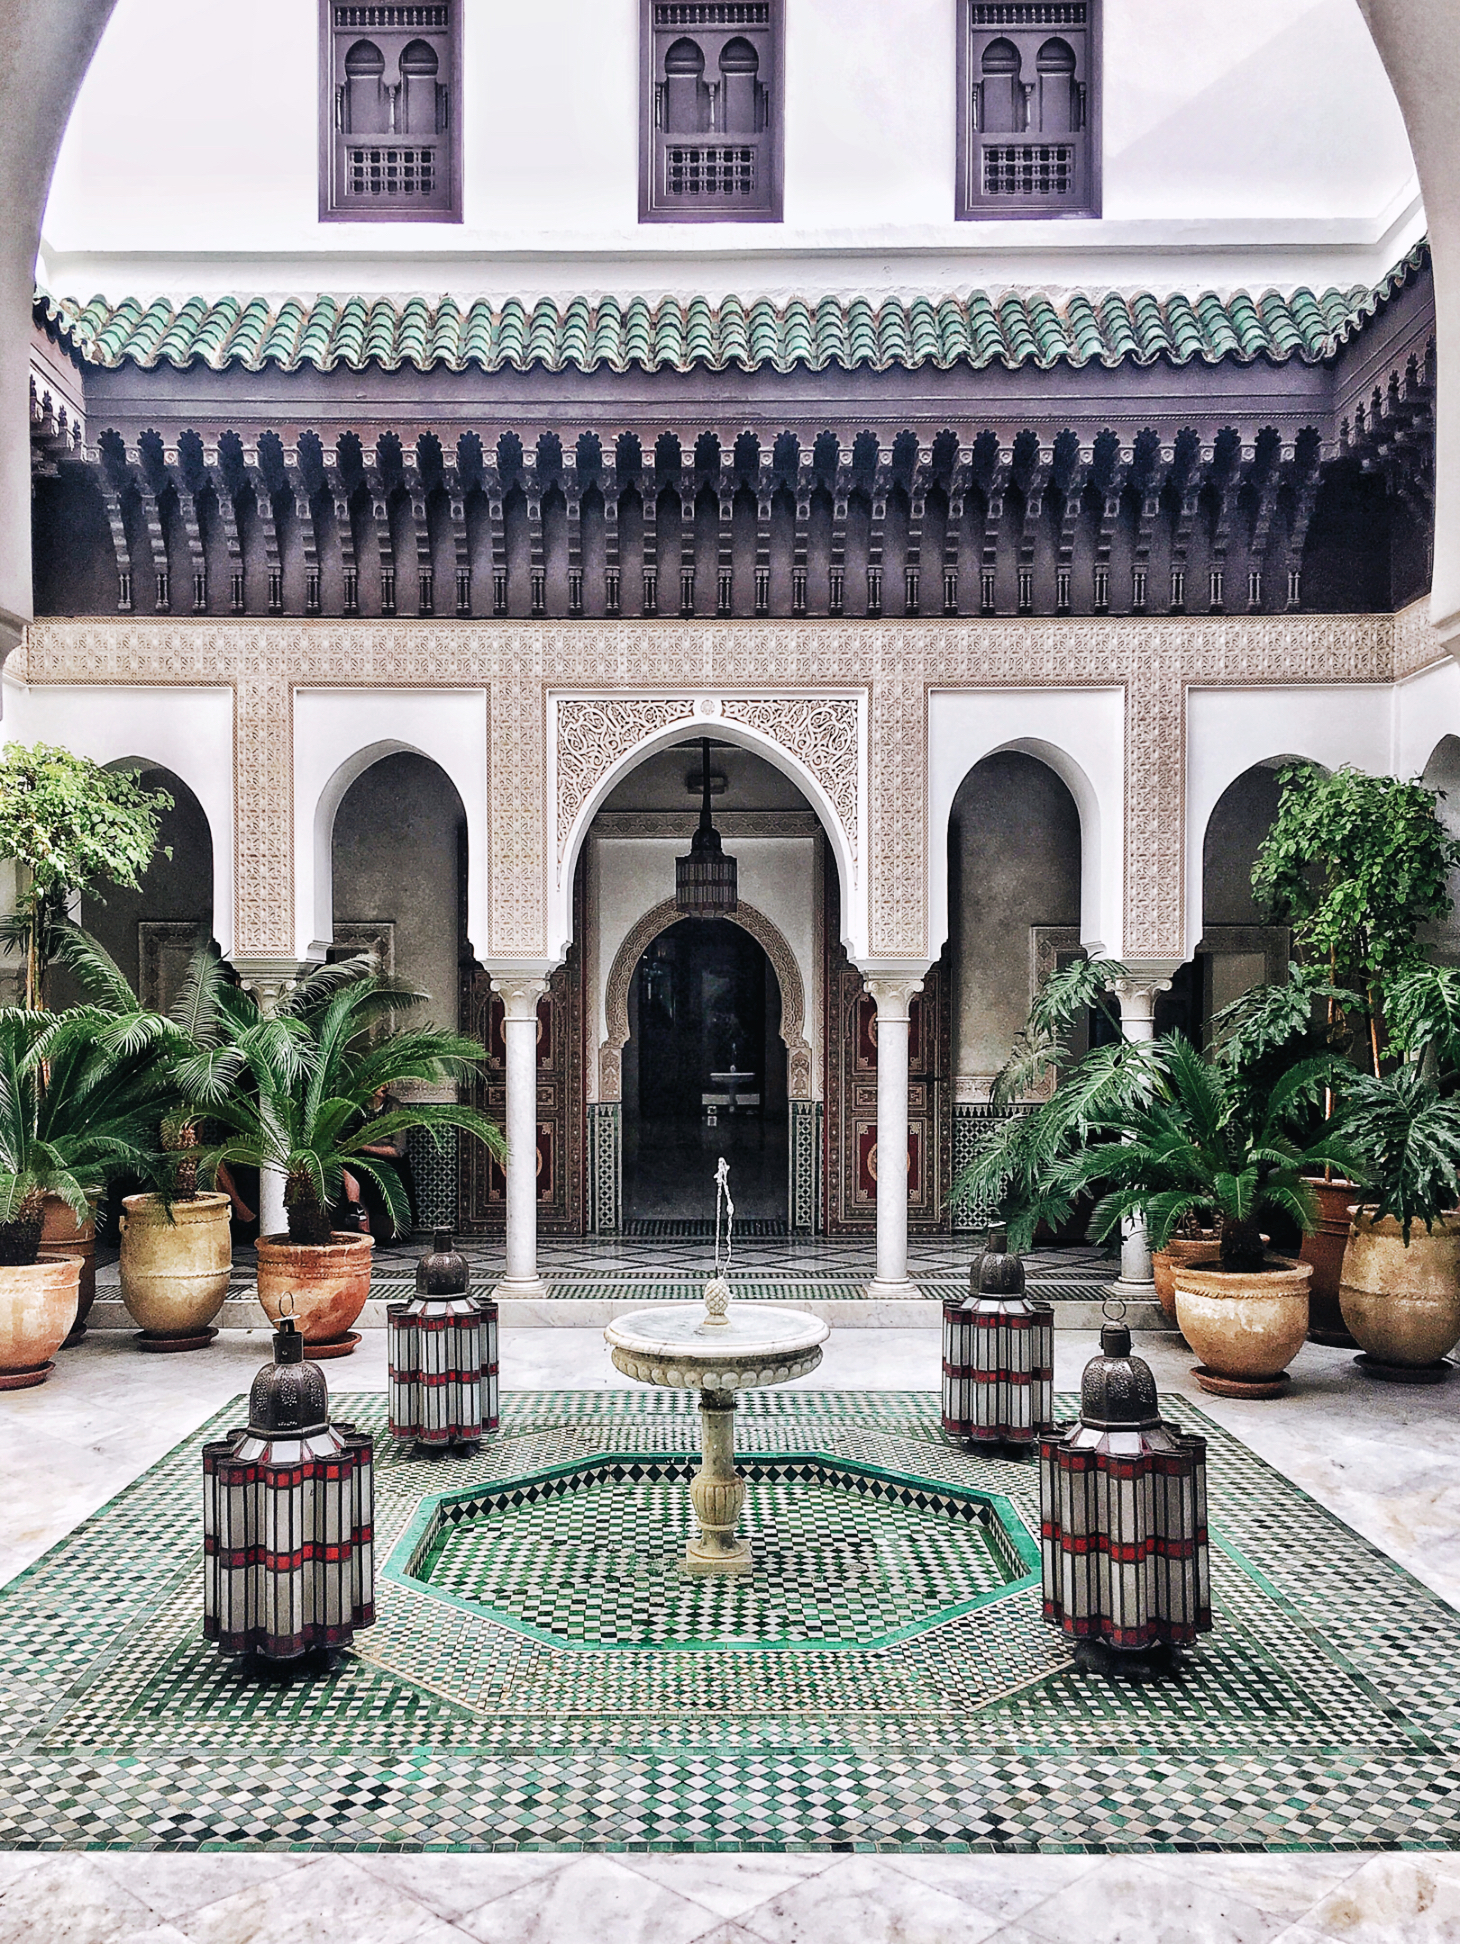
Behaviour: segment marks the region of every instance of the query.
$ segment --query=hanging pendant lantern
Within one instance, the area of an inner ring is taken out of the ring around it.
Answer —
[[[949,1436],[979,1444],[1029,1447],[1053,1422],[1053,1311],[1050,1303],[1027,1295],[1022,1259],[1007,1252],[1007,1228],[999,1224],[990,1229],[986,1249],[970,1271],[970,1297],[944,1303],[942,1423]]]
[[[392,1436],[432,1448],[460,1447],[474,1449],[486,1432],[497,1428],[499,1417],[498,1370],[498,1309],[495,1301],[469,1296],[469,1264],[454,1248],[451,1228],[437,1227],[431,1252],[419,1259],[415,1295],[408,1303],[388,1305],[389,1355],[389,1423]]]
[[[1206,1503],[1206,1443],[1160,1417],[1154,1377],[1144,1360],[1132,1355],[1130,1331],[1123,1323],[1107,1323],[1101,1331],[1101,1352],[1083,1372],[1080,1420],[1040,1439],[1041,1540],[1045,1618],[1074,1640],[1098,1647],[1092,1663],[1107,1671],[1140,1671],[1129,1663],[1154,1649],[1189,1644],[1212,1626]]]
[[[712,917],[729,915],[737,910],[737,864],[734,858],[723,853],[721,839],[711,820],[710,741],[702,738],[703,794],[700,823],[692,838],[690,855],[676,859],[676,909],[685,916]]]
[[[319,1366],[304,1359],[304,1339],[287,1316],[274,1336],[274,1362],[260,1369],[250,1390],[248,1426],[204,1447],[204,1635],[228,1654],[254,1654],[267,1664],[291,1663],[318,1649],[333,1654],[374,1621],[372,1438],[346,1423],[330,1424],[327,1384]]]

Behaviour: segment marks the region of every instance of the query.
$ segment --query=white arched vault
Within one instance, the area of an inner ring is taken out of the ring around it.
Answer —
[[[6,674],[5,742],[58,744],[107,766],[134,760],[171,771],[194,793],[207,820],[213,851],[213,932],[225,957],[234,948],[234,695],[228,688],[28,686],[14,677],[24,662],[12,659]]]
[[[1030,755],[1054,771],[1069,788],[1078,809],[1081,835],[1081,941],[1092,956],[1119,956],[1124,930],[1123,914],[1124,692],[1118,688],[1070,690],[1022,690],[938,691],[929,697],[928,824],[929,942],[934,957],[948,938],[948,841],[954,799],[965,777],[985,758],[1008,750]]]
[[[1346,764],[1373,774],[1393,773],[1393,692],[1355,684],[1350,686],[1224,690],[1193,689],[1188,693],[1186,747],[1184,956],[1193,956],[1202,932],[1205,833],[1214,808],[1231,783],[1254,767],[1302,757],[1332,771]]]
[[[572,888],[579,855],[597,812],[620,781],[648,758],[699,735],[737,745],[762,757],[795,784],[816,812],[836,862],[841,884],[841,938],[854,963],[865,959],[868,951],[868,748],[866,696],[768,698],[763,709],[769,721],[783,708],[788,722],[803,731],[818,702],[838,711],[833,724],[841,741],[824,754],[804,756],[757,724],[727,719],[718,699],[697,704],[626,697],[583,698],[551,694],[548,711],[548,818],[545,836],[549,849],[547,897],[549,951],[555,963],[564,957],[572,937]],[[566,729],[564,703],[587,707],[602,715],[610,732],[592,749]],[[623,716],[618,748],[611,739],[615,714]],[[648,727],[657,711],[664,719]]]
[[[349,787],[373,765],[391,754],[413,753],[435,763],[453,783],[465,810],[468,844],[467,939],[482,942],[487,936],[487,707],[485,690],[425,690],[301,689],[294,693],[294,949],[300,960],[321,958],[333,935],[333,828],[338,809]]]

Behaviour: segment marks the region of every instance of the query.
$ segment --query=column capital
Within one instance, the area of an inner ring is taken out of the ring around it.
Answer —
[[[490,973],[492,991],[502,998],[507,1021],[535,1019],[539,1002],[549,989],[547,976],[513,971],[509,973]]]
[[[864,973],[863,978],[864,987],[876,1003],[878,1019],[890,1022],[908,1020],[911,998],[923,989],[926,968],[919,972],[887,971]]]
[[[263,1013],[272,1013],[286,994],[309,968],[293,956],[261,955],[234,955],[229,962],[238,974],[241,985],[255,1000]]]

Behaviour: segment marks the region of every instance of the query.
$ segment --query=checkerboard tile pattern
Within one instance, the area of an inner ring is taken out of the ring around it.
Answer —
[[[740,1459],[748,1490],[740,1528],[755,1549],[753,1575],[693,1578],[680,1571],[685,1545],[695,1529],[688,1488],[696,1463],[682,1457],[580,1466],[438,1503],[409,1559],[410,1578],[564,1645],[722,1648],[730,1643],[789,1648],[886,1644],[1033,1577],[1034,1557],[1019,1558],[1015,1541],[998,1526],[998,1501],[901,1485],[897,1479],[812,1458]]]
[[[1087,1850],[1432,1847],[1460,1846],[1460,1617],[1187,1405],[1177,1413],[1209,1437],[1216,1629],[1170,1678],[1133,1690],[1078,1673],[1028,1588],[1017,1587],[884,1646],[753,1640],[706,1650],[546,1640],[392,1569],[379,1580],[381,1618],[333,1678],[257,1687],[200,1640],[199,1445],[238,1419],[236,1402],[0,1593],[0,1847]],[[384,1438],[384,1397],[337,1395],[336,1410],[379,1433],[379,1557],[394,1558],[440,1493],[477,1494],[552,1468],[693,1460],[698,1428],[693,1396],[647,1391],[508,1394],[500,1433],[470,1460],[419,1459]],[[948,1491],[999,1494],[1033,1531],[1034,1468],[953,1448],[940,1433],[936,1394],[774,1391],[747,1397],[736,1425],[740,1451],[769,1460],[807,1454]],[[544,1576],[556,1530],[544,1514]],[[517,1582],[534,1591],[525,1546]]]

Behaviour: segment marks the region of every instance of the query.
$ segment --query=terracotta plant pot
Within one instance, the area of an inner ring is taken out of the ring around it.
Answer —
[[[81,1257],[72,1255],[38,1260],[34,1265],[0,1265],[0,1391],[27,1388],[42,1384],[54,1368],[52,1357],[68,1336],[76,1319]]]
[[[230,1279],[232,1260],[228,1196],[211,1193],[173,1204],[171,1222],[160,1198],[151,1194],[124,1197],[121,1239],[121,1286],[124,1303],[141,1330],[137,1346],[148,1351],[172,1352],[206,1348],[218,1333],[212,1324],[224,1301]]]
[[[1303,1238],[1299,1259],[1312,1264],[1314,1272],[1310,1286],[1310,1337],[1315,1341],[1345,1347],[1357,1347],[1344,1322],[1340,1306],[1340,1286],[1342,1267],[1350,1229],[1350,1207],[1359,1193],[1356,1184],[1348,1181],[1308,1178],[1319,1202],[1319,1228]]]
[[[1178,1326],[1201,1361],[1194,1374],[1203,1388],[1219,1396],[1268,1397],[1282,1394],[1290,1381],[1285,1368],[1305,1340],[1308,1328],[1308,1286],[1312,1273],[1311,1265],[1269,1255],[1261,1271],[1251,1273],[1190,1266],[1173,1266]]]
[[[44,1199],[43,1227],[39,1253],[40,1260],[57,1260],[72,1256],[80,1258],[77,1314],[66,1343],[78,1343],[85,1335],[87,1318],[95,1300],[96,1290],[95,1248],[96,1244],[95,1205],[85,1223],[79,1223],[73,1209],[58,1196],[48,1195]]]
[[[1409,1248],[1404,1247],[1401,1224],[1391,1216],[1376,1221],[1358,1205],[1353,1205],[1351,1235],[1344,1256],[1340,1293],[1343,1319],[1364,1353],[1357,1361],[1366,1373],[1395,1381],[1422,1382],[1443,1380],[1454,1367],[1442,1361],[1460,1340],[1460,1211],[1447,1212],[1429,1233],[1421,1222],[1412,1226]]]
[[[1200,1264],[1217,1261],[1220,1249],[1220,1236],[1212,1235],[1198,1238],[1171,1237],[1164,1250],[1152,1254],[1153,1277],[1157,1296],[1166,1315],[1174,1320],[1176,1313],[1175,1289],[1171,1271],[1175,1265]]]
[[[368,1298],[371,1280],[373,1237],[335,1231],[329,1244],[295,1244],[284,1234],[261,1239],[257,1242],[259,1303],[276,1326],[285,1314],[291,1316],[301,1330],[311,1359],[349,1354],[361,1339],[351,1329]]]

